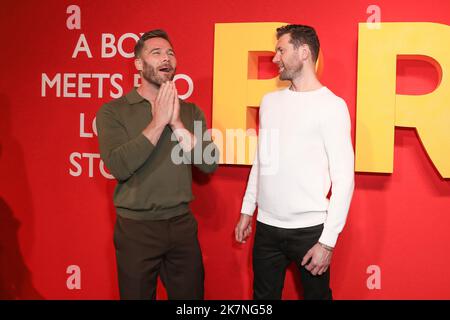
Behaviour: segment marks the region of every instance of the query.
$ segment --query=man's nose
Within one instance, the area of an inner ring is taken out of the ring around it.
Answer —
[[[272,62],[274,63],[278,63],[279,61],[278,54],[277,54],[273,57]]]
[[[169,61],[169,57],[168,53],[162,53],[162,58],[163,62]]]

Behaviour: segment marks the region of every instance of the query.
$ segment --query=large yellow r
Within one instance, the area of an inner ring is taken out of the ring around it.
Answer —
[[[356,137],[356,171],[393,173],[394,126],[416,128],[421,141],[433,163],[443,178],[450,178],[450,83],[449,79],[450,67],[450,28],[446,25],[434,23],[381,23],[378,29],[370,28],[369,24],[359,23],[358,62],[358,83]],[[396,65],[398,56],[413,56],[417,59],[424,59],[436,65],[441,77],[438,87],[431,93],[423,95],[396,95]]]

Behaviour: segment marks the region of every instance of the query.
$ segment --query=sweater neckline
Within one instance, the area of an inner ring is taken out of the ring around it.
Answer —
[[[296,91],[290,90],[290,86],[285,89],[289,94],[299,96],[307,96],[317,94],[322,92],[326,90],[328,88],[325,86],[323,86],[319,88],[314,90],[308,91]]]

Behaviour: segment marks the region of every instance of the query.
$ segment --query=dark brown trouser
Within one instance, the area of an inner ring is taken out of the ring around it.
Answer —
[[[116,251],[120,297],[122,299],[155,299],[158,274],[166,288],[169,299],[203,299],[204,291],[204,272],[201,252],[197,236],[197,222],[191,212],[167,220],[151,221],[133,220],[117,216],[114,232],[114,243]]]

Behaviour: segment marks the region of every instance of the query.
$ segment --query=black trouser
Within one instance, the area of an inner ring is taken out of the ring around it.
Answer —
[[[332,300],[332,295],[329,285],[330,273],[329,268],[325,273],[320,276],[313,276],[301,263],[304,256],[318,241],[321,235],[323,228],[323,224],[307,228],[291,229],[278,228],[257,222],[253,252],[254,292],[254,300],[269,299],[276,300],[281,299],[287,266],[292,262],[295,263],[300,272],[300,276],[304,293],[304,299],[313,300]]]
[[[117,216],[114,232],[114,241],[116,252],[120,297],[122,299],[156,299],[156,292],[158,274],[166,288],[169,299],[203,299],[204,293],[204,271],[201,252],[197,236],[197,222],[191,212],[168,220],[147,221],[127,219]]]

